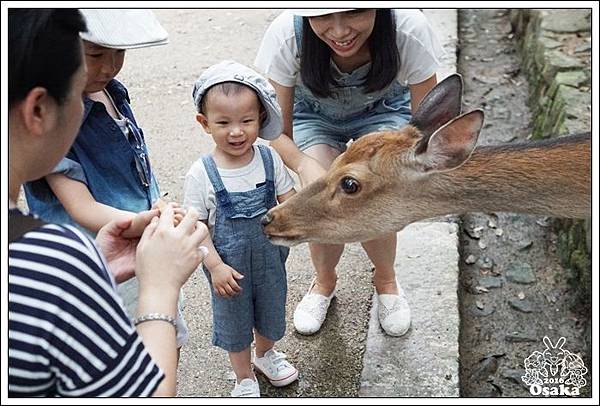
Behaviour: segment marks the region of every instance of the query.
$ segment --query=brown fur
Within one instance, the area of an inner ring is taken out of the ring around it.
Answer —
[[[591,214],[591,135],[567,137],[554,141],[534,142],[492,147],[478,147],[462,166],[445,172],[423,173],[414,163],[415,147],[421,135],[415,127],[407,126],[401,130],[370,134],[354,142],[348,150],[336,160],[325,177],[306,188],[282,205],[270,210],[269,215],[273,221],[265,227],[265,232],[277,241],[285,243],[308,241],[336,243],[368,240],[382,234],[397,231],[412,222],[441,215],[477,211],[509,211],[559,217],[585,218]],[[361,192],[354,195],[344,194],[338,184],[344,176],[351,176],[361,182]]]

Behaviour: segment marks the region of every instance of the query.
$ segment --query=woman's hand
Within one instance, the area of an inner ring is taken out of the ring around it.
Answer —
[[[136,253],[136,249],[139,239],[135,238],[127,238],[122,235],[128,228],[129,230],[132,220],[130,219],[112,221],[100,229],[96,238],[96,243],[106,259],[109,269],[117,283],[121,283],[129,279],[135,275]]]
[[[320,165],[318,161],[303,152],[297,147],[292,139],[285,134],[283,134],[270,142],[270,145],[278,152],[286,166],[293,170],[300,177],[301,185],[304,187],[313,182],[325,174],[326,170]]]
[[[198,213],[193,209],[189,209],[179,225],[174,226],[174,208],[168,204],[161,212],[160,218],[154,218],[146,228],[138,245],[136,259],[136,275],[140,283],[140,295],[145,291],[154,293],[157,298],[162,297],[172,299],[177,298],[180,289],[195,269],[199,266],[205,255],[205,250],[200,248],[200,244],[208,234],[208,229],[204,224],[198,221]]]
[[[297,168],[297,173],[300,178],[302,187],[306,187],[311,183],[323,176],[327,171],[314,159],[308,155],[304,154]]]
[[[241,292],[242,289],[236,281],[244,278],[244,276],[226,264],[222,263],[210,270],[211,279],[214,291],[217,295],[227,298],[234,296]]]

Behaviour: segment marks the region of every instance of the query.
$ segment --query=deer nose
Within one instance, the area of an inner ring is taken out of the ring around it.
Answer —
[[[273,219],[272,215],[270,213],[266,213],[263,217],[262,215],[261,221],[260,219],[261,224],[263,227],[268,225]]]

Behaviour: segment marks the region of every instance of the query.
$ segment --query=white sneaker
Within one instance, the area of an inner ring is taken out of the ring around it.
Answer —
[[[307,293],[296,307],[293,318],[294,326],[297,332],[301,334],[308,335],[316,333],[321,327],[326,317],[328,309],[332,299],[335,295],[335,290],[328,296],[320,295],[322,294],[311,293],[317,279],[314,279],[311,284]]]
[[[237,380],[233,390],[231,393],[231,397],[260,397],[260,388],[258,383],[256,379],[244,378],[238,385]]]
[[[254,364],[255,369],[267,377],[272,385],[278,387],[286,386],[287,385],[298,379],[298,370],[288,362],[285,354],[271,349],[265,353],[263,357],[255,357]]]
[[[377,294],[378,306],[378,316],[381,327],[389,336],[402,336],[407,332],[410,327],[411,321],[411,315],[409,305],[407,301],[405,293],[398,283],[398,295],[390,294]]]

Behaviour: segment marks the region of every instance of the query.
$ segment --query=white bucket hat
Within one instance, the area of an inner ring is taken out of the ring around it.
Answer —
[[[315,17],[335,13],[349,11],[356,9],[295,9],[291,11],[295,15],[306,17]]]
[[[160,24],[152,11],[140,9],[79,9],[86,21],[88,30],[79,34],[82,39],[104,47],[116,49],[130,49],[147,47],[168,44],[168,33]]]
[[[202,73],[195,83],[192,91],[192,95],[196,108],[200,113],[202,99],[211,87],[220,83],[229,82],[235,82],[240,83],[249,87],[255,91],[266,112],[266,118],[261,124],[259,133],[259,137],[269,141],[278,138],[281,134],[283,130],[283,122],[281,109],[277,99],[276,91],[270,83],[262,76],[249,67],[230,60],[226,60],[210,67]]]

